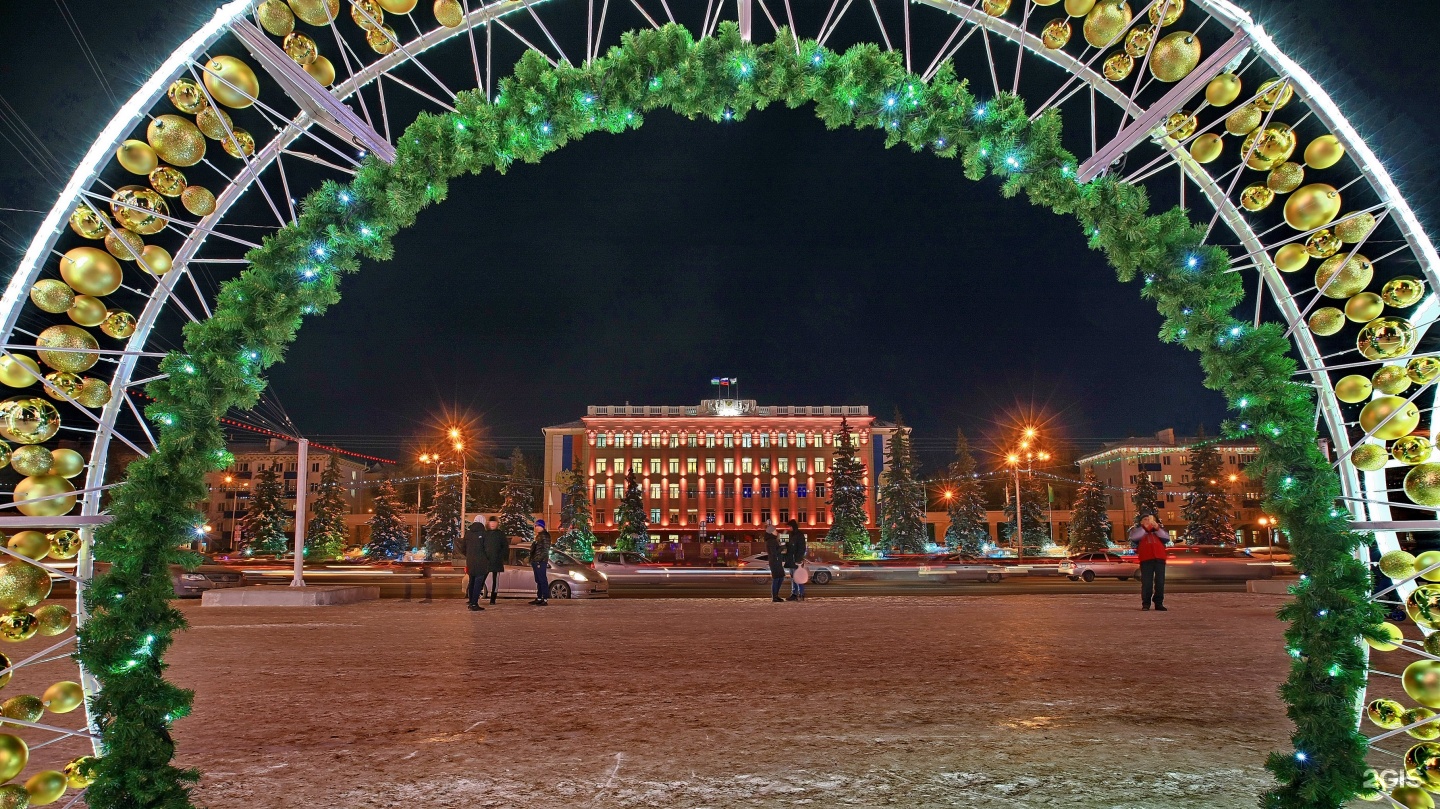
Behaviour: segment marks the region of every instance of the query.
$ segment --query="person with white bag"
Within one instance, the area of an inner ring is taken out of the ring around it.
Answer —
[[[788,524],[790,529],[786,551],[786,567],[790,570],[792,589],[787,601],[803,601],[805,596],[805,585],[809,579],[809,572],[807,558],[807,541],[805,536],[800,530],[798,520],[791,519]]]

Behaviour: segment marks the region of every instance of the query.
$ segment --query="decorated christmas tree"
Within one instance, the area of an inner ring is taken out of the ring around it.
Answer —
[[[275,468],[267,466],[257,471],[256,482],[244,516],[241,521],[241,533],[246,555],[258,554],[282,556],[290,549],[291,539],[286,529],[286,514],[282,485]]]
[[[400,518],[397,495],[394,485],[388,478],[382,480],[374,499],[373,515],[369,521],[370,530],[370,540],[366,547],[368,557],[379,559],[398,559],[404,554],[409,544],[409,532]]]
[[[1163,526],[1161,515],[1162,505],[1157,492],[1147,473],[1141,473],[1132,498],[1135,509],[1135,514],[1133,525],[1138,525],[1145,516],[1152,516]]]
[[[343,554],[348,537],[345,515],[350,511],[341,489],[338,456],[331,454],[328,465],[323,473],[306,532],[305,547],[307,558],[314,560],[338,558]]]
[[[1223,545],[1235,542],[1228,499],[1224,489],[1222,460],[1215,445],[1205,442],[1202,428],[1199,442],[1190,449],[1189,460],[1190,491],[1182,513],[1188,522],[1187,537],[1189,543],[1199,545]]]
[[[644,551],[648,542],[648,523],[640,487],[633,469],[626,475],[626,489],[620,505],[616,511],[615,519],[620,531],[616,544],[617,549],[623,551]]]
[[[1112,524],[1109,518],[1104,490],[1092,467],[1087,469],[1073,505],[1072,517],[1069,528],[1069,552],[1076,553],[1105,550],[1109,547],[1112,534]]]
[[[864,467],[857,456],[855,439],[846,419],[842,418],[840,430],[835,436],[835,451],[830,478],[830,504],[832,523],[825,539],[840,544],[844,556],[861,556],[869,550],[869,537],[866,529]]]
[[[564,470],[556,477],[561,494],[561,533],[556,542],[557,547],[586,562],[592,561],[595,539],[592,528],[593,520],[586,477],[573,470]]]
[[[1024,554],[1038,554],[1051,540],[1051,529],[1048,518],[1048,505],[1049,489],[1032,475],[1022,473],[1020,479],[1021,515],[1023,522],[1023,532],[1022,541]],[[1015,504],[1013,488],[1004,510],[1008,519],[1004,529],[1004,537],[1013,545],[1016,528]]]
[[[461,481],[459,475],[448,475],[441,479],[432,507],[430,519],[425,525],[424,531],[426,558],[431,559],[445,557],[453,553],[461,534],[461,511],[460,507]]]
[[[972,555],[980,555],[990,537],[984,496],[980,483],[975,476],[977,465],[970,448],[968,440],[963,431],[957,430],[955,458],[948,469],[947,494],[946,502],[949,522],[944,539],[948,548]]]
[[[518,447],[511,453],[509,477],[501,493],[502,499],[499,522],[499,530],[507,537],[530,538],[533,534],[534,491],[523,454]]]
[[[895,416],[896,429],[890,438],[886,459],[886,468],[878,492],[878,506],[880,514],[880,538],[882,546],[895,549],[901,553],[915,554],[924,552],[926,543],[924,520],[926,497],[924,485],[918,481],[909,433],[897,409]]]

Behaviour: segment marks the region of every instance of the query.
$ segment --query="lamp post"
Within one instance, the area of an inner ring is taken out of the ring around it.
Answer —
[[[421,520],[423,488],[421,482],[417,477],[417,500],[416,523],[416,549],[420,548],[422,544],[421,537],[422,524]],[[417,460],[422,464],[434,463],[436,467],[435,477],[436,493],[438,497],[439,476],[442,460],[439,453],[422,453]]]
[[[1007,462],[1012,468],[1014,474],[1015,494],[1016,530],[1015,537],[1017,562],[1022,561],[1024,556],[1023,541],[1023,521],[1021,483],[1020,475],[1022,460],[1027,476],[1033,473],[1033,461],[1048,461],[1051,457],[1048,452],[1034,448],[1038,438],[1038,430],[1033,427],[1026,427],[1016,448],[1007,454]]]
[[[460,502],[460,530],[463,534],[465,526],[468,480],[468,457],[464,452],[465,446],[460,428],[452,426],[448,431],[448,435],[451,440],[454,451],[460,456],[462,464],[462,488]]]

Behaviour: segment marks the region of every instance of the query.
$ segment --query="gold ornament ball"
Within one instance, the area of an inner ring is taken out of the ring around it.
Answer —
[[[1198,120],[1195,115],[1187,110],[1183,110],[1168,117],[1165,124],[1167,136],[1177,140],[1182,141],[1193,135],[1198,126]]]
[[[294,30],[295,18],[293,13],[283,0],[265,0],[256,7],[255,13],[262,27],[273,36],[283,37],[289,34]]]
[[[111,294],[118,289],[122,280],[121,266],[110,254],[100,249],[89,247],[77,247],[66,252],[60,259],[60,273],[66,284],[78,292],[98,297],[102,297]]]
[[[397,37],[392,27],[382,24],[376,28],[368,29],[366,35],[367,42],[374,52],[383,55],[393,52],[396,48]]]
[[[39,531],[28,530],[18,532],[7,541],[6,547],[26,558],[37,560],[43,559],[49,552],[50,546],[45,534]]]
[[[1378,294],[1371,292],[1364,292],[1351,297],[1347,302],[1345,308],[1346,317],[1353,322],[1366,323],[1383,314],[1384,302]]]
[[[1414,276],[1400,276],[1386,282],[1381,291],[1381,296],[1388,305],[1398,308],[1407,308],[1417,303],[1423,298],[1425,289],[1424,281]]]
[[[1414,403],[1395,396],[1383,396],[1372,400],[1360,411],[1359,423],[1366,433],[1382,440],[1392,440],[1411,433],[1418,425],[1420,417],[1419,409]]]
[[[1405,708],[1398,701],[1382,698],[1370,701],[1367,706],[1366,711],[1369,718],[1375,725],[1384,729],[1395,729],[1403,726],[1401,720]]]
[[[37,722],[44,714],[44,705],[40,699],[30,695],[17,695],[0,703],[0,716],[10,719],[14,719],[26,722]]]
[[[1156,30],[1152,28],[1142,27],[1136,27],[1126,35],[1124,49],[1127,54],[1137,59],[1141,59],[1149,52],[1151,43],[1153,42]]]
[[[417,6],[417,0],[378,0],[381,7],[387,12],[397,14],[408,14]]]
[[[1304,169],[1301,164],[1293,162],[1285,162],[1273,168],[1267,179],[1267,185],[1278,194],[1286,194],[1292,192],[1303,184],[1304,178]]]
[[[25,445],[14,449],[11,458],[11,466],[19,473],[26,476],[43,475],[49,473],[53,464],[53,458],[49,449],[39,445]],[[37,534],[40,532],[27,532]]]
[[[161,166],[150,173],[149,180],[153,189],[164,196],[173,198],[179,197],[187,183],[183,174],[177,169],[167,166]]]
[[[1419,435],[1409,435],[1396,440],[1391,448],[1391,454],[1398,461],[1407,465],[1414,466],[1428,461],[1432,454],[1433,448],[1429,439]],[[1440,581],[1440,569],[1426,574],[1425,578],[1436,581]],[[1440,561],[1440,554],[1427,559],[1425,567]],[[1428,550],[1422,557],[1437,553]]]
[[[1198,137],[1191,143],[1190,150],[1191,155],[1198,163],[1207,164],[1219,158],[1223,152],[1224,144],[1223,138],[1213,133],[1204,133]]]
[[[1406,773],[1419,782],[1421,786],[1429,790],[1440,791],[1440,744],[1425,742],[1411,747],[1405,755],[1404,764]]]
[[[1308,257],[1325,259],[1333,256],[1338,252],[1342,245],[1337,236],[1329,229],[1320,229],[1311,235],[1306,241],[1304,246]]]
[[[70,789],[81,789],[88,788],[94,781],[93,768],[97,758],[91,756],[80,756],[65,765],[63,771]]]
[[[120,225],[141,235],[150,235],[160,232],[168,225],[164,217],[169,215],[168,205],[162,196],[150,188],[136,185],[123,187],[113,192],[111,208],[112,213]]]
[[[121,228],[107,233],[104,239],[105,249],[114,257],[122,261],[135,261],[142,253],[145,245],[139,234],[127,229]]]
[[[46,770],[37,773],[25,781],[25,789],[30,794],[30,806],[39,806],[51,804],[59,800],[64,794],[68,786],[66,779],[63,773],[53,770]]]
[[[57,475],[45,475],[24,478],[16,485],[13,496],[18,510],[26,516],[41,517],[62,516],[69,513],[75,505],[76,499],[74,486],[66,479]],[[36,502],[30,502],[42,497],[61,495]]]
[[[1263,112],[1250,103],[1231,112],[1225,119],[1225,126],[1228,133],[1238,136],[1249,134],[1257,128],[1263,119]]]
[[[231,108],[240,109],[250,107],[259,96],[259,81],[253,70],[243,61],[232,56],[221,55],[211,58],[206,64],[202,79],[210,95],[217,103]]]
[[[15,611],[7,613],[0,613],[0,639],[9,642],[22,642],[34,636],[38,630],[38,623],[31,613],[21,611]]]
[[[1123,34],[1132,20],[1133,13],[1128,3],[1123,0],[1099,0],[1087,14],[1082,29],[1085,40],[1092,46],[1098,48],[1107,47]],[[386,0],[381,0],[383,6]]]
[[[1094,7],[1097,0],[1064,0],[1064,7],[1066,12],[1072,17],[1085,17]]]
[[[173,267],[173,259],[169,252],[163,248],[156,245],[147,245],[141,254],[139,266],[147,272],[153,275],[163,275]]]
[[[1050,49],[1060,49],[1067,45],[1072,35],[1072,28],[1068,19],[1058,18],[1049,22],[1042,30],[1041,38],[1044,45]]]
[[[1151,74],[1159,81],[1169,83],[1177,82],[1189,75],[1198,65],[1203,53],[1201,41],[1194,33],[1183,31],[1176,31],[1162,38],[1155,46],[1151,54],[1150,67]]]
[[[103,239],[109,232],[107,225],[109,221],[106,215],[87,204],[82,203],[76,207],[68,220],[72,231],[83,238],[92,239]]]
[[[1313,333],[1320,336],[1330,336],[1339,332],[1343,327],[1346,321],[1343,313],[1340,309],[1333,307],[1321,307],[1313,312],[1308,320],[1308,326]]]
[[[1257,183],[1249,186],[1243,190],[1240,196],[1241,205],[1248,211],[1257,212],[1262,210],[1269,206],[1275,199],[1275,192],[1263,184]]]
[[[27,809],[30,805],[30,797],[23,785],[11,783],[0,786],[0,809]]]
[[[50,557],[63,560],[74,558],[82,548],[83,542],[79,534],[71,529],[62,529],[47,535],[50,546]]]
[[[89,332],[77,326],[57,325],[43,330],[37,339],[38,355],[41,361],[53,369],[75,373],[86,371],[98,363],[99,355],[93,352],[98,349],[98,342]],[[73,350],[47,350],[52,348]],[[78,352],[72,349],[83,349]]]
[[[90,377],[84,377],[78,394],[74,397],[79,404],[85,407],[92,408],[102,407],[111,400],[112,393],[108,383],[101,379]]]
[[[0,411],[0,435],[10,441],[23,444],[38,444],[52,438],[58,430],[60,423],[60,416],[54,405],[44,399],[31,397],[7,400]]]
[[[136,328],[136,318],[131,314],[122,309],[107,309],[105,318],[99,325],[102,332],[108,336],[117,339],[125,339],[132,335]]]
[[[1397,786],[1390,793],[1391,798],[1406,809],[1435,809],[1434,801],[1423,788],[1408,786]]]
[[[323,86],[328,87],[333,84],[336,78],[336,72],[332,62],[323,56],[318,56],[311,62],[303,66],[306,73]]]
[[[1009,10],[1010,6],[1011,0],[985,0],[982,4],[982,10],[989,15],[998,17],[1002,16]],[[448,27],[456,27],[454,26],[445,26]]]
[[[1385,360],[1399,357],[1409,352],[1415,344],[1416,336],[1413,326],[1407,319],[1395,317],[1382,317],[1372,321],[1362,328],[1357,338],[1357,346],[1364,357],[1373,360]]]
[[[1279,78],[1273,78],[1262,83],[1255,104],[1265,111],[1271,111],[1280,109],[1286,106],[1293,97],[1294,91],[1292,84]]]
[[[1406,371],[1411,380],[1417,384],[1427,384],[1440,377],[1440,358],[1432,357],[1416,357],[1407,362]]]
[[[1149,16],[1152,23],[1163,26],[1167,26],[1175,23],[1183,13],[1185,6],[1185,0],[1161,0],[1150,7]],[[1165,8],[1163,21],[1161,17],[1161,8]]]
[[[1391,395],[1399,395],[1409,388],[1411,383],[1403,367],[1396,365],[1387,365],[1376,371],[1372,376],[1372,381],[1374,388],[1384,394]]]
[[[1365,471],[1378,471],[1384,469],[1390,458],[1383,446],[1375,444],[1366,443],[1356,447],[1350,457],[1351,463],[1358,469]]]
[[[1310,257],[1305,247],[1297,243],[1291,243],[1282,246],[1275,254],[1274,261],[1276,268],[1283,272],[1297,272],[1305,267]]]
[[[19,774],[25,767],[28,762],[29,750],[28,746],[23,739],[10,734],[0,734],[0,780],[8,780]]]
[[[313,26],[326,26],[333,20],[338,19],[339,7],[339,0],[289,0],[293,13],[302,21]]]
[[[1440,506],[1440,464],[1434,463],[1425,463],[1414,466],[1406,475],[1404,481],[1404,491],[1411,501],[1419,505],[1430,506]]]
[[[18,559],[13,559],[4,565],[0,565],[0,607],[12,611],[26,609],[40,604],[51,593],[52,585],[49,573],[38,566]]]
[[[1408,735],[1420,740],[1433,740],[1440,737],[1440,722],[1424,721],[1436,716],[1436,712],[1424,707],[1415,707],[1403,712],[1401,716],[1401,727],[1414,724],[1418,722],[1424,722],[1406,731]]]
[[[1345,156],[1345,148],[1335,136],[1326,134],[1317,138],[1308,145],[1305,151],[1305,161],[1307,166],[1316,169],[1327,169],[1338,163]]]
[[[195,165],[203,159],[206,148],[204,136],[192,121],[180,116],[171,114],[156,116],[147,127],[147,140],[161,158],[174,166],[187,167]]]
[[[37,622],[37,634],[44,636],[56,636],[62,634],[70,628],[73,617],[67,608],[58,604],[48,604],[34,610],[33,615]]]
[[[170,85],[167,91],[167,96],[175,108],[184,114],[195,115],[210,105],[199,84],[190,78],[178,78]]]
[[[1376,218],[1370,213],[1361,213],[1342,220],[1335,225],[1335,231],[1338,238],[1343,242],[1349,244],[1355,244],[1360,242],[1376,227]]]
[[[125,170],[138,175],[147,175],[158,166],[159,159],[155,150],[147,143],[131,139],[123,142],[117,149],[116,156],[117,160]]]
[[[1413,565],[1413,573],[1418,574],[1426,581],[1440,581],[1440,569],[1426,571],[1440,562],[1440,551],[1427,551],[1418,555]],[[1428,439],[1425,444],[1428,446]]]
[[[1296,230],[1307,231],[1326,225],[1338,216],[1342,202],[1340,192],[1329,184],[1315,183],[1303,187],[1296,191],[1287,202],[1285,210],[1286,223]]]
[[[1336,254],[1324,261],[1317,270],[1315,283],[1327,298],[1348,298],[1365,290],[1373,278],[1373,266],[1364,255],[1352,254]]]
[[[1214,77],[1207,85],[1205,95],[1208,103],[1216,107],[1224,107],[1234,102],[1239,96],[1242,90],[1242,83],[1240,78],[1231,72]]]
[[[84,704],[85,696],[83,689],[78,683],[70,681],[62,681],[54,684],[45,691],[41,698],[44,708],[55,714],[69,713]]]
[[[72,373],[55,371],[45,375],[46,387],[46,394],[54,401],[64,401],[66,396],[73,398],[78,393],[81,383],[81,378]]]
[[[231,135],[226,137],[222,141],[222,146],[225,152],[231,156],[237,158],[253,155],[255,148],[255,142],[253,136],[245,129],[236,127]]]
[[[351,0],[351,16],[353,21],[363,29],[367,31],[372,30],[378,24],[382,24],[384,20],[384,10],[373,0]]]
[[[6,354],[0,357],[0,383],[13,388],[25,388],[37,382],[40,375],[39,365],[35,360],[27,356]]]
[[[1402,674],[1402,685],[1409,696],[1420,704],[1431,708],[1440,707],[1440,661],[1425,660],[1417,660],[1408,665]]]
[[[73,301],[75,293],[68,285],[62,281],[54,279],[42,279],[35,282],[30,291],[29,295],[31,300],[36,306],[44,311],[56,314],[66,312]]]
[[[435,0],[432,8],[436,19],[439,24],[448,28],[457,28],[463,23],[464,11],[459,0]],[[1006,0],[1007,7],[1010,0]]]
[[[196,116],[196,126],[208,139],[217,140],[224,138],[229,130],[233,129],[234,124],[230,116],[224,110],[214,107],[207,107]]]
[[[183,207],[192,214],[198,216],[206,216],[215,211],[216,207],[216,199],[212,191],[200,186],[192,185],[182,191],[181,200]]]
[[[0,668],[7,669],[11,667],[12,663],[8,657],[3,654],[0,654]],[[11,678],[11,672],[0,674],[0,687],[6,686]]]
[[[314,40],[302,33],[293,32],[285,36],[282,47],[288,56],[297,63],[303,66],[311,63],[318,55],[318,48]]]
[[[1376,651],[1392,651],[1399,648],[1404,637],[1402,630],[1392,623],[1382,622],[1377,629],[1379,634],[1383,635],[1384,640],[1379,640],[1367,636],[1364,641]]]
[[[98,326],[104,321],[107,314],[107,307],[100,299],[87,295],[77,295],[67,314],[72,321],[81,326],[90,327]]]
[[[1134,69],[1134,59],[1127,54],[1121,52],[1114,54],[1105,60],[1102,66],[1102,71],[1107,79],[1118,82],[1128,77]]]

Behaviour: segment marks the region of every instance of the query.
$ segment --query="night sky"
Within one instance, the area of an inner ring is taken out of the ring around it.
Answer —
[[[826,132],[810,110],[771,109],[725,127],[656,112],[640,130],[620,136],[594,135],[529,166],[452,183],[450,198],[397,238],[397,258],[345,280],[343,303],[306,325],[287,362],[270,373],[279,399],[301,431],[394,458],[405,439],[427,429],[446,407],[479,416],[498,446],[538,447],[540,427],[577,418],[586,404],[690,404],[708,395],[711,376],[739,376],[744,397],[777,404],[868,404],[886,418],[898,406],[929,448],[945,447],[957,426],[982,437],[1022,410],[1044,414],[1058,433],[1089,448],[1096,440],[1220,422],[1222,399],[1203,388],[1196,358],[1154,339],[1161,320],[1133,286],[1123,289],[1099,255],[1086,250],[1074,221],[999,196],[994,182],[967,182],[957,162],[882,148],[876,132]],[[1440,27],[1440,10],[1429,4],[1361,4],[1336,0],[1242,1],[1328,87],[1388,164],[1424,222],[1435,223],[1440,179],[1429,142],[1439,122],[1430,56],[1412,35]],[[28,167],[14,146],[0,140],[0,208],[43,209],[114,107],[75,47],[56,2],[7,3],[0,14],[9,37],[0,59],[1,132],[10,137],[15,112],[46,142],[63,172]],[[205,16],[178,5],[66,0],[118,97],[128,96],[153,64]],[[39,215],[0,210],[0,261],[12,268]]]

